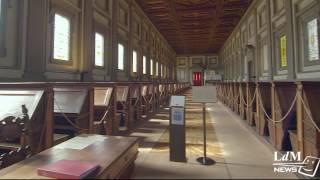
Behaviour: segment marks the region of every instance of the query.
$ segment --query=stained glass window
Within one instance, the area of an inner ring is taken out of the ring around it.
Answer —
[[[318,21],[317,19],[313,19],[307,23],[308,35],[308,60],[311,61],[319,60],[319,47],[318,30]]]
[[[160,75],[159,74],[159,66],[157,61],[156,63],[156,76]]]
[[[146,56],[143,56],[143,74],[146,74],[147,72],[147,68],[146,70],[147,64]]]
[[[151,58],[150,63],[150,75],[153,75],[153,60]]]
[[[284,35],[280,37],[280,53],[281,67],[287,67],[287,59],[286,44],[286,36]]]
[[[2,4],[3,6],[2,0],[0,0],[0,19],[2,19]]]
[[[263,47],[263,63],[264,63],[263,67],[265,71],[269,69],[268,58],[268,47],[266,43]]]
[[[137,52],[135,51],[133,51],[133,55],[132,59],[133,57],[132,62],[132,72],[136,73],[137,71]]]
[[[122,44],[118,43],[118,69],[120,70],[124,70],[124,46]]]
[[[70,20],[66,17],[63,16],[59,14],[55,14],[54,27],[54,59],[58,60],[69,61],[70,59],[70,41],[71,43],[70,36]]]
[[[104,66],[104,37],[103,35],[99,33],[95,33],[95,65],[98,66]]]

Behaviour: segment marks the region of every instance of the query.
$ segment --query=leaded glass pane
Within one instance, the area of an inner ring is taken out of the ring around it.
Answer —
[[[143,74],[146,74],[147,72],[147,68],[146,70],[147,65],[146,56],[143,56]]]
[[[54,59],[58,60],[69,61],[70,59],[70,20],[67,18],[61,15],[57,14],[55,14],[54,27]]]
[[[99,34],[100,33],[95,33],[95,65],[98,66],[104,66],[104,39],[103,35]]]
[[[280,37],[280,55],[281,63],[281,67],[287,67],[287,61],[286,46],[286,36],[284,35]]]
[[[120,70],[124,70],[124,47],[123,45],[119,43],[118,46],[118,69]]]
[[[318,33],[318,23],[317,19],[312,19],[314,20],[309,21],[307,25],[308,31],[308,60],[311,61],[319,60],[319,50]]]
[[[135,51],[133,51],[132,67],[132,72],[136,73],[137,71],[137,52]]]
[[[150,63],[150,75],[153,75],[153,60],[151,58]]]

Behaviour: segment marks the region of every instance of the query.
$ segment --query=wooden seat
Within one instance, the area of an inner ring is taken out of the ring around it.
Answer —
[[[139,86],[132,86],[130,93],[130,106],[129,111],[130,127],[135,126],[133,125],[137,124],[140,119],[140,108],[139,104],[140,104],[139,90]]]
[[[19,150],[8,152],[10,153],[2,154],[0,157],[0,169],[2,169],[10,166],[25,159],[29,157],[31,153],[30,148],[29,146],[26,146],[22,148],[17,149]]]
[[[27,142],[26,141],[26,130],[27,132],[26,126],[26,122],[28,118],[27,114],[25,116],[21,118],[19,117],[9,116],[3,119],[0,123],[0,148],[13,150],[18,149],[22,146],[25,146]]]
[[[116,118],[121,118],[115,121],[120,123],[115,125],[115,130],[116,132],[129,130],[128,129],[129,121],[129,106],[130,101],[128,100],[129,90],[129,86],[117,86],[116,89]]]
[[[90,114],[89,107],[90,100],[89,97],[89,91],[87,87],[82,86],[76,87],[77,86],[69,87],[70,86],[63,87],[58,86],[54,88],[54,133],[61,134],[66,134],[72,137],[77,136],[75,135],[80,134],[83,132],[88,132]]]
[[[287,83],[281,82],[283,83],[273,83],[274,91],[274,101],[273,106],[275,107],[274,118],[275,121],[282,121],[280,122],[268,122],[268,124],[270,135],[270,141],[278,150],[291,151],[292,147],[289,136],[289,130],[297,130],[296,113],[295,108],[290,109],[291,106],[295,104],[294,100],[296,93],[296,85],[293,83]],[[288,116],[284,117],[288,112]]]
[[[146,119],[147,119],[148,115],[149,103],[147,98],[148,86],[144,85],[146,86],[142,86],[141,93],[141,118]]]
[[[264,136],[268,136],[270,135],[268,125],[268,120],[266,116],[261,107],[261,103],[263,105],[267,114],[271,117],[272,108],[271,107],[272,103],[271,102],[271,84],[267,83],[259,83],[259,87],[261,98],[262,99],[258,99],[262,102],[256,106],[259,108],[259,113],[256,114],[255,125],[256,123],[256,129],[259,133],[260,135]]]

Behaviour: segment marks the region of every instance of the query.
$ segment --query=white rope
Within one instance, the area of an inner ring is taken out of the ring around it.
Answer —
[[[259,104],[261,108],[268,120],[272,121],[272,119],[268,114],[266,111],[262,101],[262,97],[261,96],[259,88],[258,91],[258,98]]]
[[[99,124],[102,124],[103,122],[103,120],[104,122],[109,112],[110,108],[110,107],[109,105],[103,116],[100,120],[99,122],[98,120]]]
[[[154,94],[152,94],[150,99],[149,102],[150,103],[151,103],[154,97]]]
[[[252,107],[253,104],[256,98],[257,90],[257,88],[255,88],[254,96],[253,97],[251,102],[249,103],[248,103],[245,101],[243,95],[242,97],[241,95],[242,98],[241,99],[247,108]],[[241,88],[241,90],[242,96],[243,94],[243,92]]]
[[[260,92],[258,89],[260,101],[258,102],[260,102],[260,106],[264,113],[267,117],[268,120],[275,123],[280,123],[284,121],[289,115],[292,111],[294,107],[298,97],[298,95],[296,94],[292,103],[291,104],[289,109],[285,115],[279,120],[274,120],[271,118],[270,117],[267,113],[263,104]],[[281,115],[281,112],[279,111],[276,112]]]
[[[296,94],[292,103],[288,111],[285,115],[286,116],[284,116],[279,120],[278,121],[272,120],[272,122],[278,123],[284,121],[286,119],[293,109],[294,105],[295,106],[297,99],[298,95]],[[277,113],[281,114],[280,110],[279,112],[278,110]]]
[[[303,98],[300,93],[297,93],[303,105],[307,115],[311,121],[313,125],[317,130],[319,132],[320,132],[320,128],[318,126],[315,122],[311,114],[310,110],[307,106]]]
[[[60,112],[63,116],[68,122],[72,126],[77,129],[80,130],[88,131],[88,129],[85,129],[80,127],[74,123],[69,119],[65,113],[64,114],[62,109],[57,102],[55,98],[54,101],[58,108]],[[82,116],[80,116],[76,119],[74,120],[76,121],[81,119],[89,115],[87,114],[89,113],[86,114]]]
[[[238,100],[240,96],[240,91],[236,97],[235,97],[233,101],[237,101]],[[236,94],[236,93],[235,92],[235,94]]]
[[[140,100],[140,99],[141,98],[137,97],[135,102],[134,107],[136,107],[138,103]]]

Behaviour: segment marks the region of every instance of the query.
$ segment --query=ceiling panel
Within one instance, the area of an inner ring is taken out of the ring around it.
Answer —
[[[190,54],[213,53],[217,53],[233,30],[253,0],[136,0],[136,1],[157,28],[175,50],[177,54]]]

